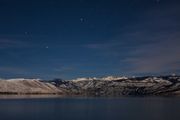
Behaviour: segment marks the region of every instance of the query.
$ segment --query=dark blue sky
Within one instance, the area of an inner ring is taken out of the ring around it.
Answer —
[[[111,75],[125,75],[129,76],[134,75],[156,75],[163,74],[180,73],[180,9],[180,0],[27,0],[0,0],[0,78],[9,78],[16,77],[35,78],[50,79],[57,78],[70,79],[78,77],[104,76]]]

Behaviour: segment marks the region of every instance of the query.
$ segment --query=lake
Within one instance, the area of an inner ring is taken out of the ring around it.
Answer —
[[[0,119],[3,120],[180,120],[180,98],[176,97],[173,98],[169,97],[133,97],[111,98],[84,98],[76,97],[72,98],[54,97],[37,97],[33,98],[29,97],[19,98],[8,98],[4,97],[0,99]]]

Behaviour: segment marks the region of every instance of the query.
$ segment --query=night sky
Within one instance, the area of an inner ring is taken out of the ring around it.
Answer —
[[[70,79],[80,77],[98,77],[112,75],[119,76],[123,75],[127,76],[158,75],[171,74],[173,73],[180,74],[180,0],[0,0],[0,78],[32,78],[51,79],[55,78]]]

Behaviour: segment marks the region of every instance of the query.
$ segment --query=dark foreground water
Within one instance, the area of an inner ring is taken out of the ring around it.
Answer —
[[[32,98],[25,98],[27,99],[22,98],[14,99],[15,98],[7,99],[0,99],[0,120],[180,120],[180,98],[146,98],[141,97],[137,98],[129,97],[131,98]]]

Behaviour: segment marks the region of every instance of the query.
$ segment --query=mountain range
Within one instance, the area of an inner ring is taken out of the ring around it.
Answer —
[[[79,78],[72,80],[66,80],[56,79],[52,80],[30,79],[17,78],[15,79],[0,79],[0,94],[16,94],[20,95],[29,94],[52,94],[66,96],[97,96],[108,97],[129,96],[179,96],[180,94],[180,76],[176,75],[170,75],[166,76],[155,76],[133,77],[118,77],[110,76],[98,78],[94,77],[95,78]]]

